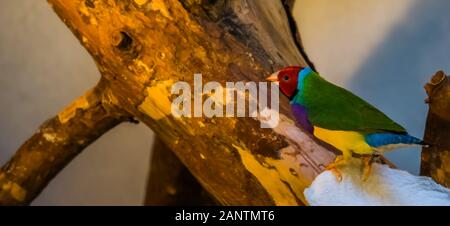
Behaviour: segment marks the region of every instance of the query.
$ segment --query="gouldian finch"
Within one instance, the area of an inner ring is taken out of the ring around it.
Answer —
[[[383,113],[367,102],[345,89],[335,85],[327,81],[309,67],[287,67],[271,75],[267,80],[273,82],[278,82],[280,90],[283,94],[289,98],[293,115],[298,126],[302,128],[317,138],[333,146],[337,149],[342,152],[342,156],[338,156],[334,162],[326,168],[333,171],[339,181],[342,180],[342,175],[336,167],[342,164],[348,163],[351,158],[353,153],[369,156],[377,156],[382,154],[387,151],[404,146],[415,145],[424,145],[423,141],[408,134],[406,130]],[[369,162],[365,162],[363,180],[367,180],[371,170],[372,158],[369,158]]]

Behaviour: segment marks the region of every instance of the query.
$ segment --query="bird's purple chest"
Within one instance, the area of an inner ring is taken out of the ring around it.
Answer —
[[[291,105],[291,106],[293,114],[297,123],[297,124],[310,133],[313,134],[314,130],[313,126],[312,125],[308,119],[307,110],[306,108],[301,105],[297,104],[296,104]]]

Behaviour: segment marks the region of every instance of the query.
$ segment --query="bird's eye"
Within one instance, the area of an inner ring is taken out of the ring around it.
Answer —
[[[284,81],[288,81],[289,80],[289,76],[285,75],[283,78]]]

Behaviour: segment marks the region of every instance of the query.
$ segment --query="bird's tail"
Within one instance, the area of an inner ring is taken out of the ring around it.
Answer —
[[[426,146],[430,145],[426,143],[420,139],[415,137],[408,134],[385,133],[384,133],[376,133],[372,134],[369,134],[365,136],[366,141],[370,146],[374,147],[378,147],[390,145],[417,145]]]

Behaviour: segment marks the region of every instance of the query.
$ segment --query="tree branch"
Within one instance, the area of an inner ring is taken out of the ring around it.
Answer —
[[[312,63],[307,60],[307,55],[302,53],[301,43],[296,40],[297,32],[290,8],[284,7],[284,1],[264,0],[253,1],[251,0],[238,0],[232,1],[222,0],[216,1],[200,0],[189,0],[187,1],[181,1],[186,10],[191,14],[201,19],[200,23],[207,21],[216,24],[250,49],[254,56],[266,70],[275,70],[288,65],[300,65],[304,66],[308,65],[313,67]]]
[[[197,181],[189,171],[178,159],[172,151],[159,139],[155,139],[153,147],[152,156],[150,167],[150,172],[147,186],[146,205],[197,205],[213,205],[216,203]]]
[[[429,108],[424,138],[424,141],[431,145],[428,147],[424,147],[422,151],[421,175],[429,176],[439,183],[446,187],[450,187],[450,113],[450,77],[445,75],[443,71],[438,71],[431,79],[429,83],[425,85],[425,89],[428,95],[427,101]]]
[[[193,75],[199,72],[203,73],[203,82],[214,81],[262,81],[266,75],[272,73],[276,64],[285,66],[292,64],[305,66],[305,61],[296,49],[291,35],[279,35],[279,29],[289,32],[289,27],[285,20],[285,11],[269,10],[273,7],[284,9],[279,1],[264,2],[273,6],[264,6],[258,1],[247,2],[250,8],[241,8],[242,18],[251,18],[252,24],[246,24],[249,30],[262,21],[272,21],[276,25],[261,25],[260,33],[250,30],[252,40],[263,40],[253,48],[219,25],[208,20],[196,17],[177,1],[172,0],[132,1],[94,1],[89,4],[81,0],[66,1],[60,0],[49,0],[56,12],[74,32],[97,62],[104,78],[110,82],[110,87],[117,98],[119,105],[150,127],[178,157],[209,193],[221,204],[236,205],[298,205],[304,202],[303,191],[328,163],[334,160],[335,155],[298,128],[290,118],[288,100],[283,100],[280,126],[275,129],[261,129],[259,120],[251,118],[174,118],[171,114],[171,101],[170,88],[175,81],[184,81],[193,85]]]
[[[56,116],[44,123],[34,135],[22,145],[12,158],[0,169],[0,204],[5,205],[22,205],[29,204],[42,190],[56,174],[60,171],[76,156],[86,147],[107,131],[129,117],[114,106],[115,99],[110,90],[106,88],[106,81],[102,81],[94,88],[78,99]]]

